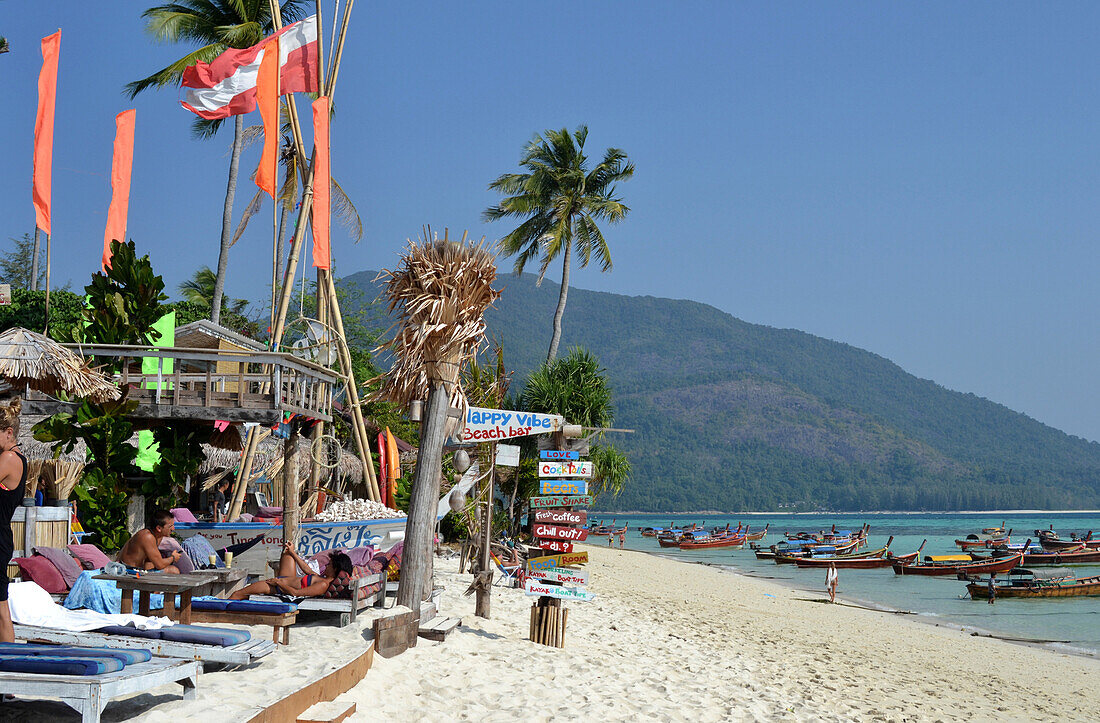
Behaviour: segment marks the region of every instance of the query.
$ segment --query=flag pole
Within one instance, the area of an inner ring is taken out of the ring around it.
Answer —
[[[45,321],[43,334],[47,334],[49,326],[50,296],[51,276],[51,246],[52,234],[46,234],[46,252],[45,305]]]

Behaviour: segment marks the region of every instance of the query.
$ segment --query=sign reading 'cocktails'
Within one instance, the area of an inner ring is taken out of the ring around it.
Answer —
[[[566,600],[589,601],[596,597],[581,587],[573,588],[546,584],[532,580],[525,581],[525,594],[529,596],[544,596]]]
[[[558,508],[578,506],[585,507],[589,506],[592,500],[591,496],[585,495],[577,496],[562,496],[532,497],[529,501],[531,508],[537,510],[551,508]]]
[[[580,459],[580,452],[575,450],[540,450],[540,460],[561,461],[575,461]]]
[[[560,540],[543,539],[538,541],[539,547],[544,550],[548,550],[557,553],[571,553],[574,549],[573,543]]]
[[[585,510],[577,511],[562,509],[545,509],[534,512],[534,522],[567,525],[584,525],[588,519]]]
[[[574,541],[583,541],[587,538],[588,530],[582,528],[574,527],[557,526],[546,524],[536,523],[533,528],[533,533],[535,537],[546,539],[554,539]]]
[[[563,426],[565,420],[562,416],[484,408],[470,407],[467,412],[463,440],[468,442],[475,441],[489,441],[513,438],[536,434],[555,432]]]
[[[538,570],[527,573],[528,577],[536,578],[544,581],[548,581],[571,586],[586,585],[588,582],[589,574],[587,571],[566,569],[562,568],[552,568],[544,570]]]
[[[540,494],[547,495],[586,495],[588,492],[587,482],[584,480],[572,480],[544,479],[540,481]]]
[[[551,555],[528,559],[526,565],[528,570],[545,570],[543,569],[566,567],[572,565],[583,564],[588,562],[588,552],[578,552],[574,553]]]
[[[583,461],[539,461],[539,477],[591,477],[593,473],[594,467],[593,462]]]

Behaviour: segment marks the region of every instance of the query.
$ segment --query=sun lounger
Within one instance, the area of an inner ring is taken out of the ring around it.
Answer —
[[[98,723],[103,710],[112,698],[144,692],[174,682],[184,686],[184,699],[193,699],[199,671],[199,662],[160,658],[155,658],[148,661],[131,664],[114,671],[85,675],[49,673],[0,672],[0,690],[21,697],[56,697],[82,714],[82,723]],[[92,666],[85,664],[69,664],[73,669],[80,668],[87,670]],[[88,658],[72,658],[71,660],[92,660]],[[112,659],[120,667],[122,662]]]
[[[273,629],[273,643],[289,644],[289,628],[296,620],[298,609],[296,605],[275,600],[264,602],[244,600],[244,601],[204,598],[192,602],[191,621],[199,623],[214,623],[252,625],[271,625]]]
[[[34,626],[15,624],[15,634],[18,639],[72,645],[103,647],[115,649],[145,649],[160,657],[176,658],[214,664],[248,665],[276,650],[276,642],[259,639],[253,640],[248,632],[196,626],[177,626],[156,630],[143,630],[127,626],[106,627],[95,631],[77,632]],[[214,638],[219,632],[224,636],[220,639]],[[165,636],[164,631],[177,629]]]
[[[333,612],[340,614],[338,626],[343,627],[356,621],[359,612],[373,605],[380,608],[384,606],[386,594],[385,572],[351,579],[348,597],[330,598],[314,597],[298,599],[297,604],[299,610]],[[267,602],[279,600],[274,596],[254,595],[249,599]],[[372,585],[378,585],[377,590],[361,597],[363,588]],[[271,568],[277,571],[277,563],[271,563]]]

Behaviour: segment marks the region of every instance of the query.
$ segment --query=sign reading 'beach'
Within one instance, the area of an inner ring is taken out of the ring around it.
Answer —
[[[546,584],[532,580],[525,581],[525,594],[529,596],[544,596],[566,600],[589,601],[596,597],[581,587],[573,588]]]
[[[536,497],[531,497],[529,501],[531,509],[537,509],[560,508],[577,506],[586,507],[590,505],[592,500],[591,496],[585,495],[577,496],[558,496]]]
[[[570,461],[540,461],[539,466],[539,477],[592,477],[594,466],[592,462]]]
[[[552,555],[527,559],[527,570],[543,570],[553,568],[565,567],[570,565],[583,564],[588,562],[588,552],[579,552],[577,553]]]
[[[558,568],[549,568],[551,569],[533,571],[527,574],[530,577],[537,578],[544,581],[548,581],[571,586],[586,585],[588,582],[589,574],[587,571]]]
[[[580,459],[580,452],[573,450],[540,450],[540,460],[561,461],[575,461]]]
[[[581,510],[579,511],[551,509],[553,510],[537,510],[534,515],[535,522],[544,523],[570,525],[582,525],[586,523],[587,519],[586,511]]]
[[[535,413],[471,407],[467,411],[465,428],[462,437],[464,441],[487,441],[512,438],[558,431],[564,423],[564,418],[559,415],[551,415]]]
[[[533,533],[535,537],[546,539],[554,539],[576,541],[583,541],[587,538],[588,530],[581,528],[550,525],[536,523],[533,528]]]
[[[575,480],[541,479],[539,491],[541,495],[587,495],[588,492],[587,481],[583,480]]]

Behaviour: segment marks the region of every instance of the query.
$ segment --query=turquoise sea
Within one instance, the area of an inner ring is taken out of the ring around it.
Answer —
[[[640,536],[639,527],[705,523],[707,528],[742,522],[757,532],[770,522],[767,538],[758,544],[766,546],[783,540],[783,532],[816,531],[831,528],[857,530],[864,522],[870,525],[869,548],[881,547],[891,534],[895,537],[890,549],[899,554],[913,551],[927,538],[924,554],[947,554],[959,551],[953,540],[1002,523],[1013,529],[1012,542],[1023,542],[1037,530],[1052,526],[1066,540],[1071,532],[1083,534],[1092,529],[1100,535],[1100,512],[985,512],[981,513],[923,513],[797,514],[751,513],[732,515],[693,515],[593,514],[589,519],[629,526],[625,547],[629,549],[661,554],[677,559],[719,565],[742,574],[824,594],[824,572],[757,559],[747,546],[744,550],[719,549],[690,551],[659,547],[655,539]],[[971,631],[1015,639],[1043,642],[1060,651],[1100,657],[1100,597],[1029,599],[1000,599],[993,605],[969,599],[964,583],[952,577],[899,576],[887,568],[871,570],[840,570],[839,596],[864,605],[908,612],[934,622],[959,625]],[[1100,574],[1100,565],[1068,567],[1080,578]]]

